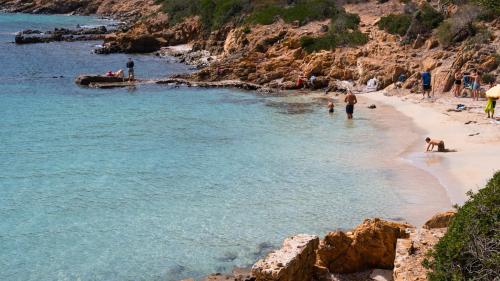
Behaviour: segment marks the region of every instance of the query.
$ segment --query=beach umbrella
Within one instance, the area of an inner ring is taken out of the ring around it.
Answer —
[[[496,98],[500,98],[500,84],[497,84],[497,85],[493,87],[487,91],[486,90],[486,95],[487,97]]]

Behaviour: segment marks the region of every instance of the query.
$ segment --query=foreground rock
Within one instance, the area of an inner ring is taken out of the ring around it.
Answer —
[[[252,268],[252,272],[257,281],[300,281],[311,280],[313,277],[313,268],[316,257],[315,252],[319,243],[319,239],[317,236],[302,234],[288,238],[284,241],[281,249],[270,253],[263,259],[257,261]]]
[[[436,243],[443,237],[446,232],[446,228],[427,229],[423,228],[421,229],[411,229],[411,232],[408,238],[404,239],[398,239],[396,249],[396,255],[394,263],[394,270],[393,275],[394,281],[423,281],[427,280],[427,269],[424,268],[422,264],[429,250],[433,248]]]
[[[317,279],[326,279],[330,273],[350,273],[357,272],[373,268],[388,269],[393,269],[397,239],[407,237],[406,229],[410,228],[410,225],[384,221],[377,218],[372,220],[366,220],[351,232],[345,233],[341,231],[331,232],[327,234],[324,240],[322,240],[317,251],[316,272]]]
[[[93,83],[112,83],[123,82],[126,80],[123,78],[117,77],[113,77],[97,75],[80,75],[75,79],[75,83],[79,85],[85,86],[89,86]]]
[[[452,210],[453,211],[448,211],[436,214],[424,224],[423,228],[429,229],[440,228],[447,228],[451,222],[456,213],[456,211]]]

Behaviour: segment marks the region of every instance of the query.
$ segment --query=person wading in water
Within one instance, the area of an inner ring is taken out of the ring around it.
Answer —
[[[347,103],[346,107],[346,111],[348,119],[353,119],[354,106],[357,102],[357,98],[356,97],[352,92],[353,91],[348,90],[348,92],[345,98],[345,102]]]

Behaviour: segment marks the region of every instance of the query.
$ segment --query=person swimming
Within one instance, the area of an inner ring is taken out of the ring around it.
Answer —
[[[327,109],[328,107],[328,112],[331,113],[335,112],[334,111],[334,103],[331,101],[329,101],[328,104]]]

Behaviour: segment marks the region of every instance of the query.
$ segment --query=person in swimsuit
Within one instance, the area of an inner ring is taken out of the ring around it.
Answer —
[[[474,69],[472,72],[471,78],[473,79],[472,88],[472,95],[473,99],[478,100],[480,95],[480,86],[481,76],[480,72]]]
[[[346,111],[348,119],[353,119],[354,106],[357,102],[357,100],[356,96],[352,93],[349,89],[345,98],[345,102],[347,103],[346,107]]]
[[[328,112],[331,113],[335,112],[334,111],[334,103],[331,101],[329,101],[328,104],[327,109],[328,107]]]
[[[453,91],[455,97],[460,97],[461,91],[461,83],[462,78],[460,72],[456,72],[454,76],[454,80]]]
[[[443,140],[440,140],[430,139],[428,136],[425,140],[428,145],[427,144],[426,152],[432,151],[436,145],[438,148],[437,152],[452,152],[452,150],[449,150],[445,148],[445,145]]]

